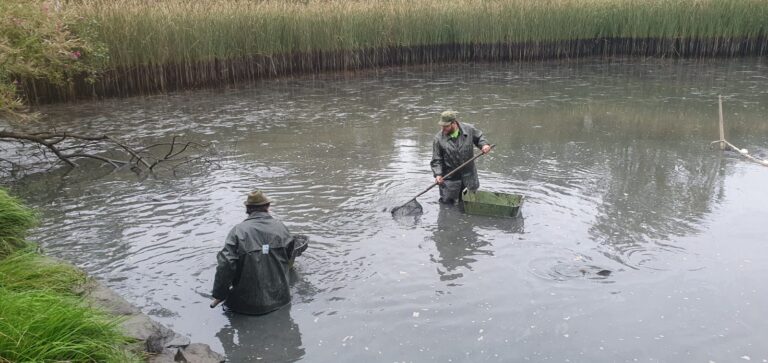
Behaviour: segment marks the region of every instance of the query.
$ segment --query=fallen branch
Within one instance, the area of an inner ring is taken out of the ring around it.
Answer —
[[[138,155],[138,153],[131,148],[115,139],[107,136],[107,139],[111,141],[120,147],[128,153],[135,159],[137,163],[141,163],[143,165],[148,168],[150,168],[150,166],[142,157]]]
[[[77,160],[82,159],[89,159],[98,161],[116,168],[131,164],[131,169],[138,172],[145,171],[151,172],[160,164],[174,164],[170,167],[175,170],[175,166],[186,164],[192,161],[203,159],[210,153],[209,146],[193,142],[181,142],[177,140],[182,136],[174,135],[170,143],[160,143],[145,147],[136,148],[131,146],[126,142],[108,135],[87,135],[62,132],[46,132],[26,133],[0,130],[0,143],[19,143],[26,146],[39,146],[39,151],[20,148],[9,149],[17,154],[22,162],[16,162],[4,160],[15,168],[32,160],[47,161],[51,158],[49,152],[54,154],[56,159],[73,168],[78,167]],[[113,156],[117,154],[122,154],[123,158]]]

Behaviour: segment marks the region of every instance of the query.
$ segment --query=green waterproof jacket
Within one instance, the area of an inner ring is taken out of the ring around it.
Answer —
[[[480,148],[489,143],[481,131],[469,123],[458,123],[460,130],[460,135],[455,140],[439,131],[435,136],[433,142],[433,155],[430,165],[433,172],[434,176],[445,176],[463,163],[470,159],[474,156],[474,147]],[[476,190],[479,186],[479,181],[475,164],[476,163],[472,162],[452,176],[449,180],[462,180],[465,187],[471,190]]]
[[[289,279],[288,274],[294,253],[293,248],[293,237],[284,224],[266,212],[253,212],[244,221],[233,227],[226,239],[225,246],[216,257],[218,263],[212,295],[217,299],[225,300],[225,305],[233,311],[246,314],[265,314],[290,303]]]

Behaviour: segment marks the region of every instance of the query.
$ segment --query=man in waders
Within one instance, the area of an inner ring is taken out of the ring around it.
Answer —
[[[293,258],[297,254],[294,250],[294,238],[283,223],[268,213],[271,201],[263,192],[258,190],[248,194],[245,205],[248,216],[245,220],[232,228],[226,239],[224,248],[217,255],[217,267],[212,294],[214,298],[211,309],[222,302],[232,311],[245,314],[266,314],[288,304],[291,299],[289,288],[289,272]]]
[[[491,147],[481,131],[470,124],[459,122],[456,111],[446,111],[442,113],[438,123],[442,130],[436,134],[433,143],[433,156],[430,164],[435,178],[435,182],[439,185],[440,203],[452,204],[460,201],[462,191],[466,188],[471,191],[479,189],[479,180],[474,162],[467,165],[447,179],[443,177],[474,156],[474,146],[479,147],[484,154],[490,153]]]

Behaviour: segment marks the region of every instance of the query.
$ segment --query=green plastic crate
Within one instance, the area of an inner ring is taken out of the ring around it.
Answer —
[[[476,215],[507,217],[515,217],[519,215],[523,200],[523,196],[518,194],[509,194],[496,192],[478,191],[472,192],[464,189],[463,196],[463,204],[465,213]]]

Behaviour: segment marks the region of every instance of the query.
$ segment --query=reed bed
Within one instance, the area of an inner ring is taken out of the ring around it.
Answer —
[[[576,59],[589,56],[728,57],[765,54],[768,49],[768,2],[763,0],[484,0],[312,0],[300,1],[278,0],[249,1],[181,0],[80,0],[69,3],[67,10],[77,13],[83,20],[80,29],[88,29],[109,48],[110,70],[94,86],[81,83],[71,90],[81,94],[122,95],[233,83],[278,75],[399,65],[468,61],[528,61],[550,59]]]

